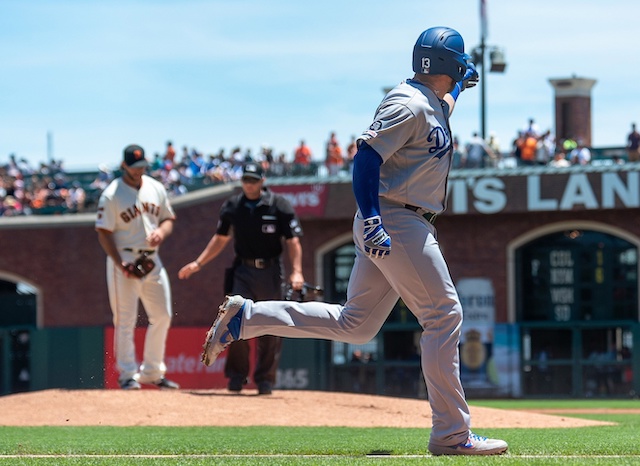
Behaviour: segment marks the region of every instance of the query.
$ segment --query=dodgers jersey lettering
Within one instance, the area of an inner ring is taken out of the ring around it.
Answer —
[[[378,152],[383,160],[380,170],[379,196],[401,204],[410,204],[438,214],[445,210],[447,179],[451,164],[452,140],[448,120],[449,109],[448,104],[437,97],[429,88],[417,81],[409,79],[401,83],[387,94],[376,111],[373,124],[359,138]]]
[[[95,226],[112,232],[117,248],[150,249],[146,239],[147,235],[158,227],[163,220],[175,218],[175,214],[162,184],[147,175],[143,175],[140,190],[128,185],[120,178],[115,179],[103,192],[100,198]]]

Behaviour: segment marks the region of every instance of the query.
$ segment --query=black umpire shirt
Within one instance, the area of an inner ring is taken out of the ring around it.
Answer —
[[[234,248],[236,256],[242,259],[270,259],[280,256],[283,248],[281,238],[289,239],[302,236],[303,232],[300,223],[290,202],[282,196],[274,193],[267,188],[263,188],[260,199],[252,201],[247,199],[243,193],[230,197],[222,206],[216,233],[225,236],[229,236],[229,231],[233,226]]]

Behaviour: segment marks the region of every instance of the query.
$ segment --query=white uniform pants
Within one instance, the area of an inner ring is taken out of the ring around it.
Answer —
[[[246,339],[268,334],[293,338],[319,338],[358,344],[366,343],[375,337],[400,296],[416,317],[423,330],[420,341],[422,370],[427,385],[433,420],[430,444],[444,446],[466,441],[470,427],[470,417],[459,375],[459,357],[458,348],[462,318],[462,308],[447,266],[436,239],[435,228],[418,214],[399,205],[381,200],[381,214],[384,225],[392,240],[391,254],[383,259],[371,259],[365,255],[363,247],[363,220],[358,213],[354,221],[354,241],[356,245],[356,256],[349,282],[345,306],[316,302],[298,303],[290,301],[269,301],[257,302],[247,301],[240,337]]]
[[[120,382],[133,378],[143,383],[152,383],[162,378],[167,370],[164,361],[167,333],[170,327],[172,312],[171,292],[167,272],[155,256],[156,266],[152,272],[142,279],[126,278],[119,267],[115,267],[111,258],[107,258],[107,280],[110,303],[113,315],[115,354]],[[145,338],[142,364],[138,367],[135,354],[134,333],[138,316],[138,300],[142,302],[147,315],[149,324],[146,333]]]

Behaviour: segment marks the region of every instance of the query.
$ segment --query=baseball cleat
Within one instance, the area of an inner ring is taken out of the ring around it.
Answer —
[[[153,382],[152,384],[161,389],[176,390],[180,389],[180,385],[177,383],[163,377],[157,381]]]
[[[140,383],[133,378],[131,378],[120,382],[120,385],[121,389],[126,390],[137,390],[141,389],[141,387]]]
[[[232,342],[239,339],[240,327],[245,299],[238,295],[234,296],[226,296],[225,300],[219,308],[217,316],[207,334],[202,353],[201,360],[205,365],[210,366],[216,359],[221,352]]]
[[[471,433],[466,441],[456,445],[450,446],[441,446],[429,444],[428,450],[434,455],[496,455],[503,454],[508,448],[508,444],[502,440],[495,439],[491,439]]]

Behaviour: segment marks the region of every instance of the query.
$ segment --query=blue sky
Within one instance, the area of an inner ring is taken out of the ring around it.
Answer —
[[[290,157],[300,139],[305,139],[319,160],[330,132],[335,130],[343,146],[368,126],[385,89],[412,75],[411,54],[416,38],[426,28],[438,25],[452,26],[464,36],[468,52],[480,42],[479,0],[417,1],[348,0],[315,2],[274,0],[154,0],[1,0],[0,5],[0,47],[3,65],[0,75],[0,163],[5,163],[12,152],[34,164],[47,159],[47,132],[52,134],[54,159],[62,159],[67,169],[94,169],[101,163],[118,166],[124,146],[132,142],[142,145],[148,153],[162,152],[168,139],[178,148],[187,145],[208,154],[238,146],[257,152],[264,143]],[[640,91],[635,80],[640,70],[638,28],[640,3],[623,0],[539,0],[535,1],[487,0],[488,30],[487,45],[503,47],[508,64],[505,74],[486,73],[487,132],[494,131],[505,148],[532,116],[542,129],[554,129],[553,90],[548,79],[576,76],[598,80],[592,92],[593,146],[624,146],[632,121],[640,122]],[[478,88],[463,92],[451,120],[453,132],[464,142],[480,129],[480,93]]]

